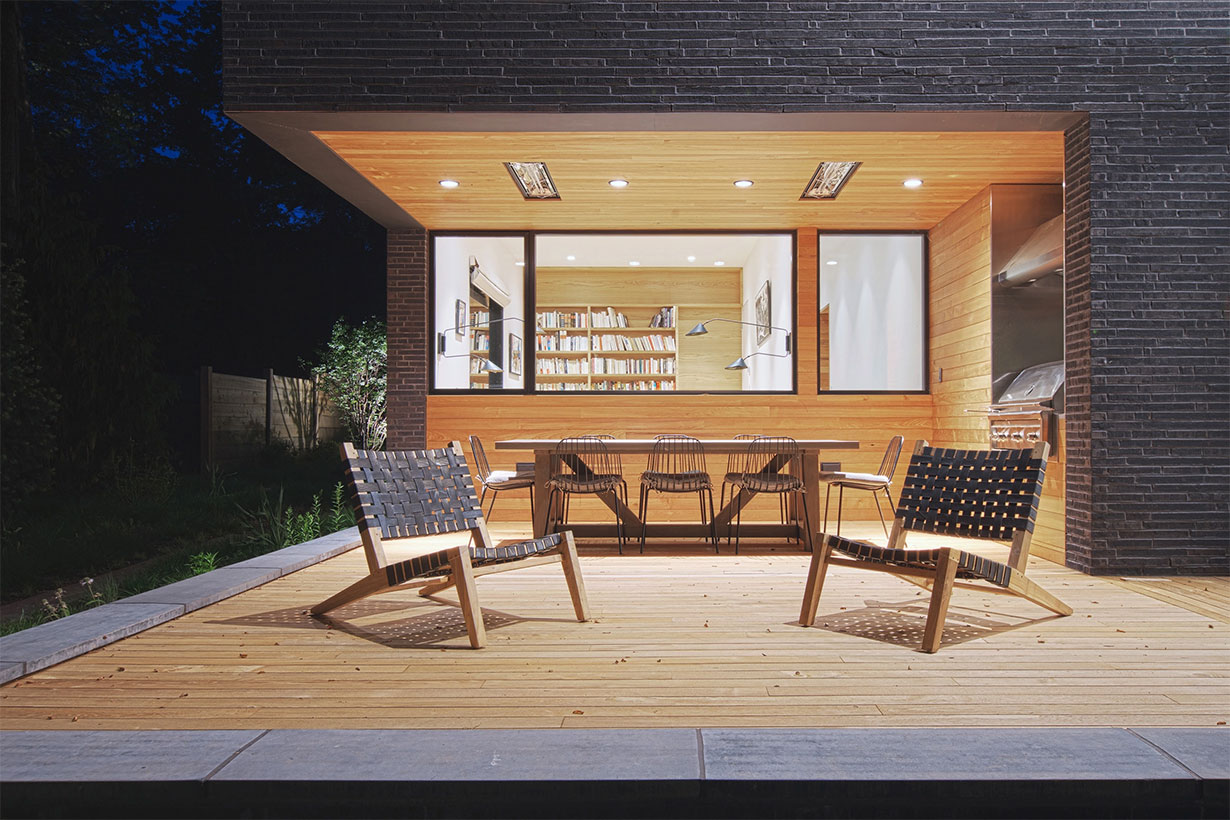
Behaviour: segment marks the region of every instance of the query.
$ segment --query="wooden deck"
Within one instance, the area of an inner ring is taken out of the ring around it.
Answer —
[[[649,545],[645,557],[582,544],[582,562],[595,621],[576,623],[557,564],[478,580],[490,645],[483,651],[468,650],[461,616],[450,592],[433,602],[402,591],[363,600],[337,611],[331,624],[313,620],[305,610],[366,572],[359,549],[0,688],[0,729],[445,728],[1089,726],[1215,726],[1230,720],[1230,580],[1123,582],[1089,577],[1043,561],[1032,562],[1031,575],[1076,608],[1073,617],[1057,618],[1025,601],[957,590],[942,648],[935,656],[916,651],[927,609],[920,590],[886,575],[837,567],[829,572],[816,629],[796,625],[808,557],[791,549],[745,546],[744,555],[714,555],[698,546]],[[881,536],[878,525],[851,525],[849,535]]]

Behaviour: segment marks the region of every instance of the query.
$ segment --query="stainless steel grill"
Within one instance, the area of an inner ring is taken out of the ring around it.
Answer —
[[[1062,411],[1062,395],[1065,371],[1063,361],[1056,361],[1025,368],[987,411],[990,424],[990,444],[995,449],[1015,449],[1031,447],[1039,441],[1047,441],[1054,448],[1056,444],[1056,425],[1055,414]]]

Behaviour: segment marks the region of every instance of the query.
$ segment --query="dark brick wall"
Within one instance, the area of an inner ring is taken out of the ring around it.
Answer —
[[[388,434],[386,445],[387,449],[420,449],[426,447],[426,413],[428,346],[430,340],[427,333],[427,233],[420,231],[389,232],[387,240],[387,303],[388,357],[387,408]]]
[[[1090,402],[1091,398],[1090,317],[1090,129],[1087,121],[1065,132],[1064,212],[1065,216],[1065,431],[1066,559],[1069,565],[1088,572],[1092,569],[1092,488]]]
[[[1070,538],[1072,564],[1093,573],[1229,572],[1230,368],[1227,333],[1228,259],[1226,156],[1230,91],[1225,1],[1153,0],[1146,2],[730,2],[229,2],[224,7],[224,93],[227,110],[638,111],[778,111],[1073,110],[1089,112],[1088,127],[1068,133],[1068,147],[1088,162],[1070,161],[1069,236],[1078,259],[1068,284],[1069,431]],[[395,321],[390,267],[390,322]]]

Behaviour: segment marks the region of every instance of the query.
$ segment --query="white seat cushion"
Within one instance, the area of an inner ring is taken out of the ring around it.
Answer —
[[[533,473],[522,473],[506,470],[494,470],[486,477],[486,484],[494,484],[506,482],[513,480],[533,480],[534,476]]]
[[[875,474],[847,472],[833,472],[827,473],[821,472],[819,476],[820,481],[831,483],[842,483],[850,485],[887,486],[891,484],[891,477]]]

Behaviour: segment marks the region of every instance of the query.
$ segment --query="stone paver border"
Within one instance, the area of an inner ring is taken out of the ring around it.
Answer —
[[[104,804],[112,812],[141,809],[141,815],[186,805],[205,816],[482,816],[494,810],[502,816],[566,816],[602,806],[607,816],[778,816],[826,806],[842,817],[907,812],[907,816],[1116,816],[1225,817],[1230,783],[1230,729],[1106,729],[1034,728],[1028,729],[788,729],[38,731],[1,732],[4,816],[86,815]]]
[[[309,566],[336,556],[360,545],[357,526],[234,564],[162,587],[78,613],[0,638],[0,683],[4,683],[75,657]]]

